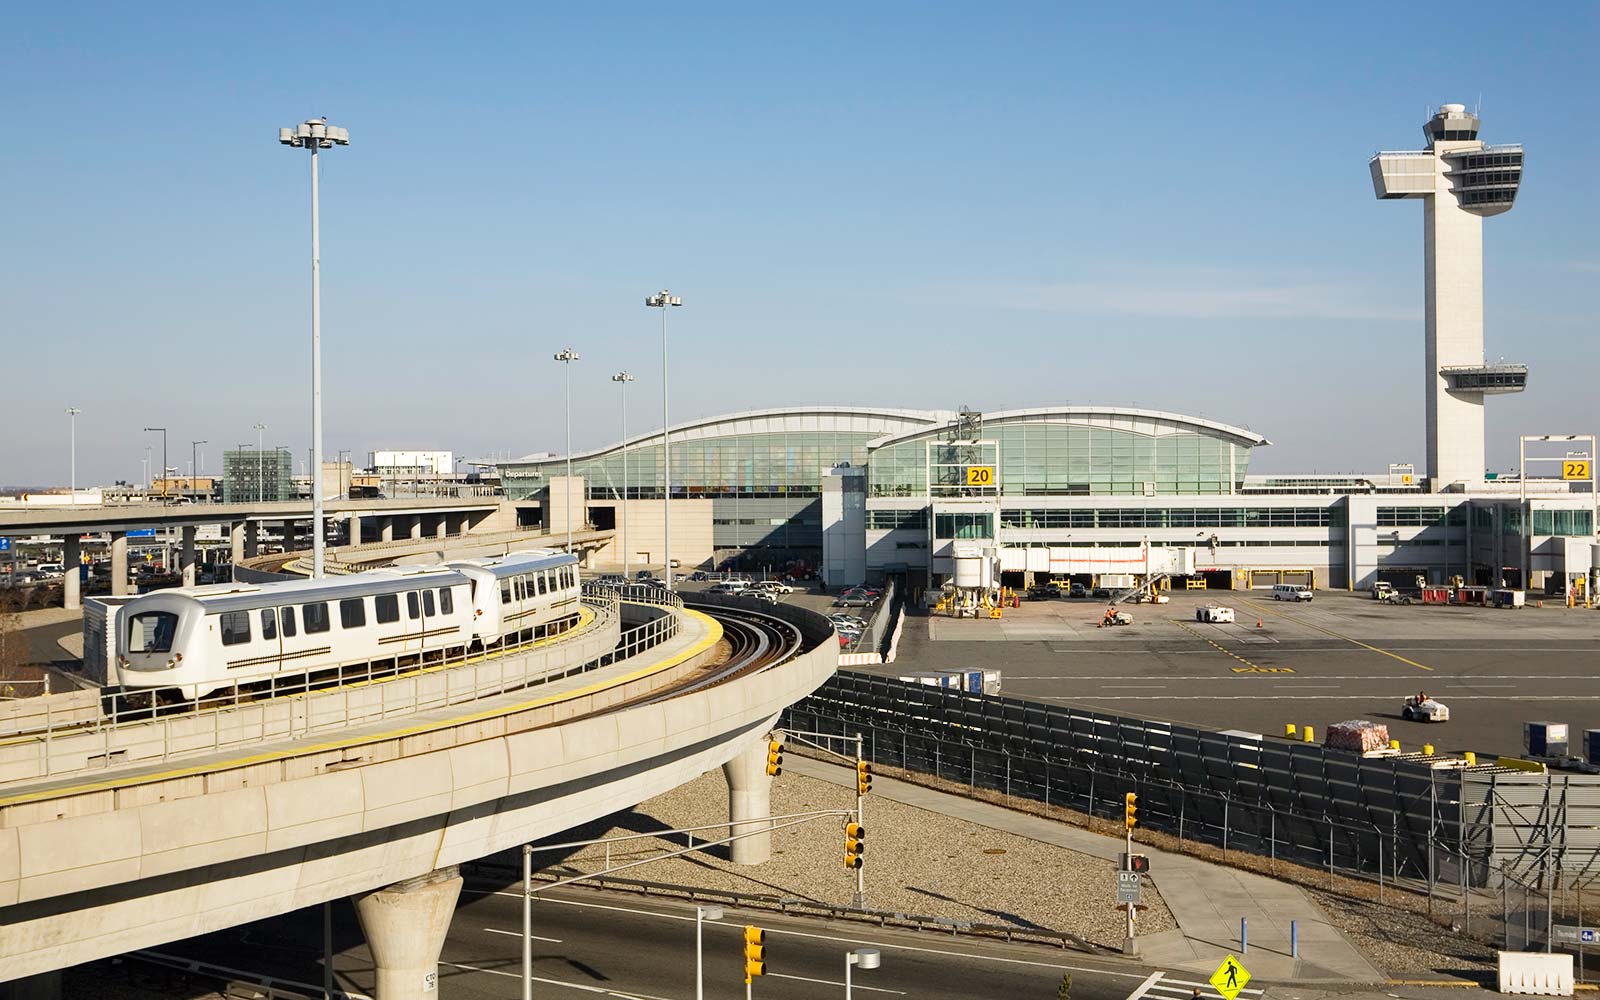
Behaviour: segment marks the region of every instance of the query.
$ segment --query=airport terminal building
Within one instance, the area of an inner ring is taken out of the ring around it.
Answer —
[[[1289,582],[1336,588],[1364,588],[1383,578],[1410,587],[1419,575],[1437,584],[1459,575],[1469,583],[1552,588],[1589,574],[1594,534],[1593,497],[1555,479],[1523,483],[1486,481],[1473,488],[1429,494],[1422,479],[1403,472],[1364,476],[1261,476],[1248,473],[1252,450],[1271,443],[1253,430],[1175,413],[1114,407],[1062,406],[985,413],[819,406],[734,413],[673,427],[671,434],[673,556],[684,569],[816,567],[831,586],[900,575],[918,587],[936,588],[951,576],[957,549],[995,550],[1006,584],[1020,587],[1046,576],[1081,580],[1168,575],[1176,584],[1239,590]],[[559,531],[582,494],[587,523],[619,530],[615,551],[600,553],[600,563],[620,566],[625,543],[631,565],[660,564],[663,487],[660,431],[573,457],[573,481],[567,482],[565,456],[541,456],[499,465],[508,499],[538,502],[547,527]]]

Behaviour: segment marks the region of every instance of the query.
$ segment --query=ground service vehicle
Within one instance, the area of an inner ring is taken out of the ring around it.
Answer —
[[[1448,707],[1441,703],[1431,698],[1419,701],[1418,696],[1408,696],[1403,700],[1402,717],[1408,721],[1445,722],[1449,720],[1450,714]]]
[[[379,660],[395,666],[499,647],[568,628],[577,617],[580,591],[576,557],[547,549],[491,559],[373,571],[328,579],[259,584],[232,583],[168,590],[139,597],[118,609],[116,675],[124,694],[166,700],[196,700],[224,688],[245,687],[337,670]]]
[[[1219,605],[1206,605],[1196,609],[1196,620],[1201,622],[1214,624],[1231,623],[1235,622],[1235,613],[1233,608]]]
[[[1298,584],[1275,584],[1272,590],[1272,596],[1274,600],[1303,601],[1313,601],[1313,591],[1309,586]]]

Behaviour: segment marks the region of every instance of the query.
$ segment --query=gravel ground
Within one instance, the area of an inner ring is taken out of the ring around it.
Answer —
[[[864,855],[868,906],[875,909],[1032,929],[1066,931],[1106,947],[1120,947],[1124,927],[1109,898],[1115,881],[1113,863],[876,797],[869,797],[866,809],[867,849]],[[774,833],[774,858],[755,869],[732,866],[723,847],[618,873],[622,877],[706,888],[796,897],[838,905],[850,905],[855,881],[842,865],[841,818],[827,818]],[[727,815],[727,786],[720,772],[712,772],[677,789],[561,838],[584,840],[698,825]],[[782,776],[774,783],[772,809],[775,815],[854,806],[854,797],[838,785],[793,774]],[[1177,927],[1158,895],[1146,890],[1147,911],[1141,914],[1141,934],[1152,934]],[[612,865],[659,850],[667,841],[654,838],[612,848]],[[602,852],[588,847],[566,860],[582,871],[602,867]],[[671,846],[684,846],[679,834]],[[705,831],[712,840],[723,834]]]
[[[1442,975],[1478,979],[1496,969],[1496,948],[1462,936],[1430,919],[1425,912],[1425,902],[1408,896],[1394,903],[1394,892],[1382,907],[1370,899],[1359,899],[1311,889],[1310,893],[1336,926],[1381,970],[1395,978],[1437,978]]]

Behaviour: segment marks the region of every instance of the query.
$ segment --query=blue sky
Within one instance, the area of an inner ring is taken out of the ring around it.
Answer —
[[[1251,426],[1276,442],[1256,454],[1253,470],[1379,470],[1389,461],[1422,461],[1421,205],[1375,201],[1365,162],[1376,148],[1418,148],[1428,105],[1481,102],[1486,140],[1527,144],[1527,178],[1513,212],[1486,222],[1487,353],[1532,365],[1530,391],[1490,401],[1490,463],[1514,466],[1517,433],[1592,432],[1600,277],[1592,122],[1600,5],[1550,3],[1508,14],[1504,5],[1289,5],[1133,7],[1123,12],[1057,4],[883,5],[468,5],[36,6],[9,11],[0,64],[14,138],[0,164],[7,205],[0,260],[11,425],[0,442],[0,484],[65,482],[68,405],[78,405],[80,483],[139,477],[148,424],[170,427],[174,465],[187,463],[190,439],[208,439],[209,468],[264,421],[269,442],[305,451],[309,441],[308,157],[276,145],[276,128],[319,114],[351,130],[352,144],[322,158],[326,449],[443,448],[476,455],[562,448],[562,382],[552,352],[573,345],[577,447],[618,437],[616,370],[631,369],[630,431],[660,423],[658,316],[641,299],[665,284],[687,301],[672,314],[673,421],[731,410],[813,402],[994,409],[1080,401],[1168,409]]]

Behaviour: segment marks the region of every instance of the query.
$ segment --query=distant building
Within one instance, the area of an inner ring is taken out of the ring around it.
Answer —
[[[278,448],[261,450],[247,449],[225,451],[223,457],[224,479],[223,500],[228,502],[287,501],[295,498],[292,482],[293,458],[288,448]]]
[[[383,478],[450,476],[454,471],[453,453],[449,451],[411,450],[390,450],[369,452],[370,471]]]

